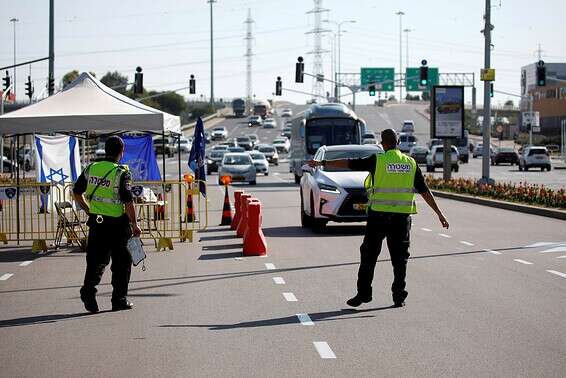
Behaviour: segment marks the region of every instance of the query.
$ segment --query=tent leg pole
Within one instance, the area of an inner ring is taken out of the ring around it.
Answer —
[[[165,133],[163,129],[162,134],[162,168],[163,174],[162,181],[165,182],[166,180],[166,162],[165,151],[166,147],[165,138]]]
[[[19,151],[19,143],[20,139],[19,135],[17,136],[16,137],[16,159],[12,160],[17,163],[16,172],[16,184],[17,188],[16,203],[16,208],[17,230],[17,245],[20,245],[20,219],[19,215],[20,215],[19,209],[20,199],[20,166],[17,160],[18,155]]]

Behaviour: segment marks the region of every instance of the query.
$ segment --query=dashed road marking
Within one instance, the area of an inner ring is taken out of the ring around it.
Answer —
[[[285,299],[289,302],[296,302],[298,301],[296,297],[293,293],[289,292],[284,292],[283,295]]]
[[[556,257],[560,259],[566,258],[566,255],[562,256]]]
[[[469,246],[474,246],[474,244],[466,241],[460,241],[461,244]]]
[[[5,281],[9,279],[9,278],[13,276],[13,274],[11,273],[7,273],[0,276],[0,281]]]
[[[296,314],[297,317],[302,325],[307,326],[313,326],[314,324],[314,322],[313,322],[308,314]]]
[[[284,279],[281,277],[273,277],[273,279],[274,283],[280,285],[284,285],[285,283]]]
[[[548,272],[552,274],[557,275],[563,278],[566,278],[566,274],[558,271],[552,270],[545,270]]]
[[[514,259],[514,261],[515,261],[522,264],[527,265],[531,265],[534,263],[520,259]]]
[[[243,260],[243,258],[241,257],[235,257],[234,259],[238,261]]]
[[[430,232],[433,230],[426,228],[421,228],[421,230],[426,232]]]
[[[327,342],[317,341],[313,342],[313,343],[317,351],[322,359],[334,359],[337,357],[336,356],[330,347]]]
[[[275,270],[276,268],[274,264],[272,263],[265,263],[265,266],[267,270]]]
[[[556,247],[548,249],[541,251],[541,253],[551,253],[562,252],[566,252],[566,246],[559,246],[557,247]]]
[[[445,238],[451,238],[451,236],[446,234],[440,233],[438,235]]]
[[[19,264],[19,266],[26,266],[30,265],[33,261],[34,260],[28,260],[30,261],[25,261]]]

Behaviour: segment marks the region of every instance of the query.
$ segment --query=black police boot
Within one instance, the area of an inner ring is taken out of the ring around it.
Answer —
[[[360,296],[358,293],[357,295],[353,297],[346,301],[347,305],[351,306],[352,307],[357,307],[359,306],[363,303],[367,303],[372,301],[372,297],[370,296]]]
[[[394,303],[393,307],[397,307],[396,308],[405,306],[405,302],[404,302],[408,294],[406,291],[400,294],[396,295],[393,295],[393,299]]]
[[[94,295],[92,295],[84,294],[81,290],[81,299],[85,307],[85,308],[88,312],[95,313],[99,312],[99,308],[96,299]]]
[[[128,300],[126,299],[124,299],[116,302],[112,302],[112,311],[116,311],[129,310],[133,308],[134,304]]]

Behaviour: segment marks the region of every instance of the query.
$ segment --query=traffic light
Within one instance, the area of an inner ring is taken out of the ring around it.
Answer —
[[[298,83],[303,83],[304,81],[304,66],[303,59],[300,55],[298,58],[298,62],[296,64],[296,69],[295,82]]]
[[[31,76],[28,75],[28,79],[26,83],[25,84],[25,88],[26,94],[30,100],[32,99],[34,91],[31,80]]]
[[[195,94],[196,92],[196,81],[193,74],[190,75],[189,86],[189,94]]]
[[[49,76],[47,84],[48,94],[50,95],[54,94],[55,87],[54,84],[54,78]]]
[[[420,76],[419,74],[420,81],[420,85],[426,87],[428,84],[428,70],[427,61],[425,60],[423,60],[420,69]]]
[[[376,94],[376,85],[374,84],[370,84],[368,87],[369,96],[375,96]]]
[[[138,66],[136,69],[134,84],[134,86],[133,90],[134,94],[142,94],[143,92],[143,77],[142,68]]]
[[[3,79],[3,85],[4,91],[7,91],[11,84],[11,79],[8,71],[6,71],[6,75]]]
[[[275,95],[277,96],[281,96],[282,94],[282,84],[281,77],[277,77],[276,84]]]
[[[546,68],[543,61],[542,60],[538,62],[536,70],[536,74],[537,86],[546,86]]]
[[[492,97],[493,99],[494,95],[494,85],[492,81],[490,84],[490,93],[489,91],[490,97]]]

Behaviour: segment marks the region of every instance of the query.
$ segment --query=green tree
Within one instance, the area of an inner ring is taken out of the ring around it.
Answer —
[[[504,105],[507,106],[513,107],[514,106],[514,102],[511,100],[507,100]]]
[[[166,92],[152,99],[158,104],[160,109],[165,112],[175,115],[179,115],[185,110],[187,106],[184,97],[174,92]],[[152,91],[148,94],[152,96]]]
[[[128,78],[124,76],[117,71],[111,72],[109,71],[100,79],[103,84],[115,90],[120,93],[125,94],[127,90]]]
[[[65,74],[62,79],[62,83],[63,89],[68,86],[68,85],[79,77],[79,73],[78,70],[74,70]]]

